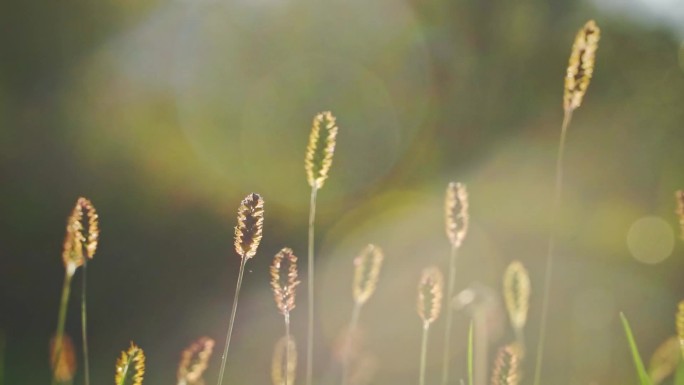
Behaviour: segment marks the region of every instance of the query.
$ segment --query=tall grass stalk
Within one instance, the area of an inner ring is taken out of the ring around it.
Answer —
[[[57,363],[59,362],[62,351],[62,344],[65,326],[70,290],[71,281],[73,277],[75,270],[66,269],[62,290],[58,315],[57,328],[55,342],[55,355],[51,367],[55,368]],[[53,385],[58,383],[53,371],[51,383]]]
[[[316,199],[317,193],[317,189],[314,185],[311,190],[310,203],[310,211],[308,225],[308,265],[307,269],[308,293],[308,312],[307,343],[306,385],[311,385],[313,374],[313,356],[314,334],[314,246],[315,224]]]
[[[555,239],[557,231],[558,213],[560,207],[563,181],[563,160],[567,130],[574,110],[580,106],[593,74],[596,50],[600,36],[600,30],[594,21],[590,19],[578,32],[574,41],[565,78],[563,103],[564,109],[564,114],[556,160],[554,190],[550,216],[550,232],[548,244],[543,292],[542,310],[537,349],[534,379],[534,385],[540,385],[541,371],[543,361],[544,347],[547,324],[550,290],[552,280],[553,264],[555,248]]]
[[[449,378],[449,369],[451,365],[450,359],[451,341],[451,331],[453,319],[453,306],[446,306],[446,319],[444,343],[442,378],[442,384],[444,385],[448,384]],[[456,247],[452,246],[450,256],[449,273],[447,295],[447,301],[454,297],[455,284],[456,262],[458,251]]]
[[[222,357],[222,362],[220,368],[218,380],[218,384],[221,385],[223,380],[229,347],[231,340],[232,332],[234,324],[240,291],[244,273],[244,269],[246,264],[246,258],[243,258],[241,261],[239,273],[233,302],[229,324],[228,332],[227,333],[224,351]]]
[[[420,366],[419,385],[425,385],[426,362],[428,339],[429,330],[430,322],[424,322],[423,325],[422,341],[421,345]]]
[[[426,358],[429,328],[431,323],[435,322],[439,315],[441,310],[443,294],[443,276],[438,268],[432,266],[423,270],[418,287],[417,313],[423,322],[423,333],[421,347],[419,381],[419,385],[425,385]]]
[[[81,314],[82,336],[84,367],[84,385],[90,385],[89,357],[89,353],[87,331],[87,319],[86,296],[86,290],[87,286],[86,280],[87,264],[87,260],[84,259],[84,262],[82,270],[82,279],[81,302]]]
[[[351,347],[351,342],[354,334],[358,326],[358,322],[360,315],[362,304],[358,303],[355,303],[353,308],[348,330],[346,335],[345,340],[343,351],[343,356],[342,381],[342,385],[347,385],[348,381],[349,363],[350,359]]]

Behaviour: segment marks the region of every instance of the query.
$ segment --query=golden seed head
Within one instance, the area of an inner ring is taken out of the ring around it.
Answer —
[[[672,336],[666,340],[656,349],[651,358],[649,368],[649,376],[654,384],[659,384],[673,373],[681,360],[681,353],[679,341],[677,336]]]
[[[683,360],[684,358],[684,300],[679,303],[678,307],[678,311],[676,315],[676,326],[677,334],[680,344]]]
[[[273,259],[270,270],[271,278],[271,286],[273,290],[276,304],[281,314],[287,317],[290,311],[295,308],[296,286],[299,285],[297,266],[297,258],[289,248],[284,248],[277,253]],[[281,276],[282,265],[285,261],[288,265],[287,274],[286,278]]]
[[[446,191],[445,206],[446,233],[453,247],[458,248],[460,247],[467,233],[469,223],[468,204],[468,196],[465,184],[452,182],[449,183]]]
[[[420,317],[426,326],[435,321],[438,317],[441,309],[441,305],[443,294],[443,275],[437,267],[432,266],[424,269],[422,273],[418,288],[418,302],[417,309]]]
[[[375,245],[369,244],[363,250],[354,260],[353,296],[354,300],[357,304],[364,304],[371,297],[375,290],[377,284],[382,263],[384,256],[382,250]]]
[[[677,216],[678,214],[681,231],[681,238],[684,239],[684,190],[679,190],[675,193],[677,209],[676,210],[676,211]]]
[[[185,349],[182,353],[177,374],[178,385],[198,385],[203,384],[203,374],[208,367],[209,361],[211,357],[215,343],[213,339],[206,337],[201,337]]]
[[[565,79],[564,108],[566,112],[572,111],[580,106],[584,95],[589,85],[594,70],[595,56],[600,36],[600,29],[594,21],[590,19],[577,34],[572,49]]]
[[[71,339],[68,335],[64,334],[63,333],[61,341],[61,349],[57,349],[57,338],[53,337],[50,342],[50,360],[54,378],[59,382],[69,382],[73,379],[76,369],[77,364],[74,346]],[[56,357],[58,353],[60,357]]]
[[[66,269],[71,275],[79,267],[84,264],[84,242],[85,244],[85,254],[89,259],[93,258],[97,248],[99,237],[99,232],[98,215],[92,203],[87,198],[79,197],[67,221],[66,232],[64,243],[62,257]],[[87,237],[83,234],[84,228],[82,221],[84,210],[88,220],[88,233]]]
[[[122,351],[121,354],[116,363],[115,384],[118,385],[124,385],[128,383],[126,381],[129,377],[131,380],[130,385],[142,385],[145,368],[145,356],[143,350],[131,342],[130,348],[126,351]]]
[[[238,210],[237,219],[238,223],[235,229],[235,248],[237,253],[243,258],[249,259],[255,255],[262,237],[264,206],[263,200],[259,194],[253,193],[247,196],[242,202]]]
[[[317,114],[314,118],[305,157],[305,168],[308,184],[313,188],[319,189],[322,188],[331,166],[336,143],[336,139],[338,128],[336,124],[336,118],[328,111]],[[323,135],[321,135],[321,126],[323,126]]]
[[[513,344],[501,347],[498,352],[492,376],[492,385],[518,385],[521,379],[520,366],[520,361],[521,353],[519,347]]]
[[[503,281],[505,302],[509,315],[511,324],[513,328],[519,331],[523,329],[526,322],[529,305],[529,299],[531,290],[529,274],[521,262],[517,261],[513,261],[507,268],[504,274]]]
[[[272,361],[272,377],[273,385],[294,385],[297,363],[297,354],[295,341],[291,336],[288,341],[287,337],[284,336],[275,344]],[[287,356],[287,363],[285,361]]]

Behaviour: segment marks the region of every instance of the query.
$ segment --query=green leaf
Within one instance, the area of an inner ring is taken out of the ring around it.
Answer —
[[[680,362],[675,373],[674,380],[674,385],[684,385],[684,361],[679,360],[681,361]]]
[[[468,337],[467,361],[468,369],[468,381],[469,385],[473,385],[473,351],[474,339],[473,337],[474,333],[473,328],[474,330],[473,320],[471,320],[469,328]]]
[[[641,385],[653,385],[648,374],[645,369],[643,362],[640,355],[631,329],[625,316],[621,311],[620,316],[630,348],[633,358],[634,362]]]

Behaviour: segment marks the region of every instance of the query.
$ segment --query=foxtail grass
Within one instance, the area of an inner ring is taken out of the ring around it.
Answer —
[[[322,188],[327,177],[332,164],[338,128],[336,124],[336,118],[329,112],[321,112],[314,117],[305,157],[305,170],[308,184],[311,188],[309,221],[308,222],[308,311],[307,348],[306,384],[311,385],[313,373],[314,320],[314,251],[315,217],[317,191]]]
[[[547,324],[550,290],[552,279],[553,263],[558,212],[561,201],[563,178],[563,161],[566,137],[566,133],[574,111],[579,108],[589,85],[594,71],[595,56],[600,36],[600,29],[594,21],[590,19],[578,32],[574,41],[565,77],[563,103],[564,113],[556,161],[555,174],[555,183],[550,218],[550,233],[547,253],[540,324],[535,366],[534,385],[539,385],[543,360],[545,337]]]
[[[122,351],[120,357],[117,359],[115,367],[115,385],[142,385],[145,371],[145,358],[144,351],[132,342],[131,343],[129,349],[126,351]]]
[[[63,335],[66,322],[67,310],[72,279],[78,267],[85,267],[87,260],[93,258],[97,248],[99,236],[98,216],[94,207],[88,199],[80,197],[67,220],[66,233],[63,248],[62,258],[65,268],[65,275],[62,289],[55,341],[54,355],[51,359],[53,369],[61,359]],[[86,329],[86,310],[85,303],[86,283],[84,274],[83,281],[81,312],[83,343],[84,349],[85,371],[86,375],[85,380],[87,385],[89,381],[87,333]],[[87,237],[84,233],[83,218],[84,210],[88,220]],[[54,385],[58,379],[53,371],[52,384]]]
[[[52,338],[50,342],[50,351],[51,367],[55,380],[59,383],[72,383],[76,370],[76,353],[71,339],[68,335],[63,334],[60,346],[61,346],[59,357],[57,357],[57,346],[55,337]]]
[[[368,244],[354,260],[354,274],[352,290],[354,305],[352,312],[351,320],[346,334],[342,357],[343,366],[342,373],[342,384],[347,385],[349,372],[350,349],[352,336],[358,325],[361,309],[366,302],[370,299],[376,288],[384,256],[382,249],[372,244]]]
[[[204,385],[203,375],[208,367],[215,343],[213,339],[206,337],[202,337],[195,341],[182,352],[177,373],[177,385]]]
[[[451,247],[447,288],[447,299],[449,300],[454,297],[457,254],[467,233],[469,221],[468,204],[468,195],[465,184],[452,182],[447,187],[445,201],[445,222],[446,234],[450,242]],[[443,363],[442,374],[442,384],[445,385],[449,383],[449,369],[451,365],[450,358],[451,342],[451,331],[453,312],[453,308],[447,305],[446,312],[446,323],[444,341]]]
[[[680,236],[683,241],[684,239],[684,190],[679,190],[675,192],[676,206],[676,213],[678,217],[680,226],[680,232],[681,232]]]
[[[441,311],[443,292],[443,276],[439,269],[435,267],[429,267],[423,270],[418,287],[418,294],[417,311],[419,316],[423,322],[423,328],[420,359],[419,385],[425,385],[426,362],[429,330],[431,324],[436,321]]]
[[[531,293],[530,279],[527,271],[521,262],[517,261],[513,261],[507,268],[504,274],[503,283],[505,304],[507,309],[511,326],[515,334],[517,343],[520,349],[521,359],[525,352],[524,329],[526,322],[528,313],[530,293]]]
[[[246,262],[255,255],[262,237],[264,213],[264,202],[260,195],[255,193],[250,193],[242,202],[238,209],[237,218],[237,225],[235,228],[235,239],[234,243],[236,252],[240,255],[241,261],[229,324],[218,380],[218,385],[222,384],[236,313],[241,286]]]
[[[284,317],[285,329],[285,337],[286,341],[290,341],[290,312],[295,308],[296,288],[299,284],[297,266],[297,258],[289,248],[284,248],[276,254],[272,262],[270,270],[271,278],[271,283],[277,308]],[[282,274],[284,262],[288,264],[287,273],[285,277]],[[290,349],[285,349],[285,362],[289,362],[289,357]],[[290,384],[286,375],[284,385]]]
[[[679,340],[682,356],[684,359],[684,300],[678,303],[678,310],[676,314],[675,320],[677,336]]]
[[[520,383],[521,375],[520,369],[521,353],[518,346],[515,344],[507,345],[499,349],[492,374],[491,385],[517,385]]]
[[[294,340],[291,336],[285,336],[280,338],[274,347],[272,362],[272,367],[271,374],[273,385],[277,385],[294,384],[296,375],[297,357],[296,344]]]

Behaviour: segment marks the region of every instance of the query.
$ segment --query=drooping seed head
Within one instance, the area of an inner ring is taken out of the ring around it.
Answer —
[[[314,118],[305,157],[305,168],[308,184],[313,188],[319,189],[322,188],[332,164],[335,147],[338,128],[336,124],[336,118],[328,111],[317,114]]]
[[[666,340],[656,349],[651,358],[649,366],[649,375],[654,385],[659,384],[668,377],[675,371],[681,360],[681,351],[679,341],[677,336],[672,336]]]
[[[77,268],[84,264],[84,253],[89,259],[93,258],[97,248],[99,237],[99,232],[98,215],[92,203],[87,198],[79,197],[67,221],[66,232],[64,243],[62,256],[65,267],[70,274],[73,274]],[[84,235],[83,216],[84,210],[88,220],[88,232],[87,237]]]
[[[684,300],[679,303],[678,307],[678,311],[676,315],[676,328],[682,354],[682,358],[684,359]]]
[[[263,200],[259,194],[253,193],[243,199],[237,213],[237,225],[235,228],[235,248],[237,253],[243,258],[249,259],[255,255],[262,237],[264,206]]]
[[[203,384],[202,375],[208,367],[209,361],[211,357],[215,343],[213,339],[206,337],[201,337],[185,349],[182,353],[177,374],[177,385],[198,385]]]
[[[600,36],[600,29],[594,21],[590,19],[577,34],[572,49],[565,79],[564,108],[566,112],[572,111],[580,106],[584,95],[590,83],[594,68],[595,56]]]
[[[271,278],[271,286],[273,290],[276,304],[281,314],[286,316],[295,308],[296,288],[299,284],[297,266],[297,258],[289,248],[284,248],[277,253],[273,259],[270,270]],[[285,278],[282,273],[284,271],[283,264],[288,264],[287,275]]]
[[[122,351],[121,354],[116,363],[115,384],[118,385],[124,385],[128,384],[133,385],[142,385],[145,369],[145,356],[143,350],[132,342],[129,348],[127,351]],[[130,378],[130,382],[126,381]]]
[[[357,304],[364,304],[372,295],[375,290],[377,284],[382,263],[384,257],[381,249],[375,245],[369,244],[362,251],[354,260],[353,296],[354,300]]]
[[[418,314],[426,326],[435,321],[438,317],[441,309],[441,305],[443,294],[443,275],[437,267],[432,266],[423,270],[418,288],[418,302],[417,306]]]
[[[676,213],[678,216],[680,225],[681,233],[681,238],[684,239],[684,190],[678,190],[675,194],[676,200],[677,210],[676,208]]]
[[[272,361],[272,379],[273,385],[293,385],[295,380],[297,361],[296,345],[294,340],[291,336],[288,341],[287,337],[284,336],[275,344]],[[287,355],[288,362],[285,361]]]
[[[531,290],[530,285],[530,279],[527,271],[521,262],[517,261],[512,261],[505,271],[503,281],[505,302],[509,315],[512,327],[518,331],[522,330],[526,322],[529,305],[529,299]]]
[[[465,184],[452,182],[449,183],[446,191],[445,206],[446,233],[453,247],[458,248],[460,247],[467,233],[469,223],[468,204],[468,195]]]
[[[61,349],[57,349],[57,338],[53,337],[50,342],[50,360],[54,378],[59,382],[71,382],[76,371],[77,362],[76,359],[75,350],[71,338],[67,335],[63,333],[61,341]],[[60,357],[56,357],[58,353]]]
[[[520,366],[520,349],[514,344],[501,347],[498,352],[492,376],[492,385],[518,385],[521,379]]]

